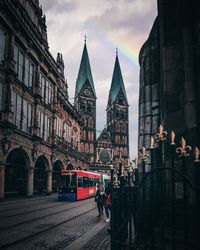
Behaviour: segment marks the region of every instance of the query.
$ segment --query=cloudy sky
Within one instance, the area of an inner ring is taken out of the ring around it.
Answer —
[[[75,85],[81,58],[84,44],[84,36],[87,35],[87,45],[92,72],[97,95],[97,129],[102,130],[106,122],[106,108],[108,96],[112,78],[116,52],[116,47],[118,47],[118,51],[121,68],[129,103],[129,125],[130,147],[130,158],[134,159],[137,154],[138,104],[139,71],[138,58],[139,50],[147,38],[157,13],[157,0],[40,0],[44,12],[46,16],[49,47],[52,54],[56,59],[57,52],[62,52],[65,64],[65,76],[68,83],[70,100],[73,104],[74,98]]]

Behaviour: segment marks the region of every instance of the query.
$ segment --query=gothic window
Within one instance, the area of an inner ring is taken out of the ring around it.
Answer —
[[[120,116],[118,111],[116,111],[116,118],[120,118],[118,117]]]
[[[25,84],[27,87],[32,88],[34,77],[34,70],[35,66],[33,62],[31,60],[18,45],[15,44],[14,49],[14,55],[15,67],[15,71],[17,75],[17,79],[21,82]]]
[[[24,83],[26,86],[31,88],[33,83],[34,70],[34,66],[33,64],[27,56],[25,58],[24,76]]]
[[[53,86],[52,84],[43,73],[40,73],[40,83],[41,93],[42,99],[46,104],[51,105],[53,100]]]
[[[119,132],[120,130],[120,123],[118,122],[116,122],[116,131]]]
[[[127,144],[127,138],[128,137],[124,136],[124,144]]]
[[[122,100],[124,100],[122,95],[120,95],[119,98],[119,104],[122,105],[123,105],[124,101]]]
[[[119,153],[119,147],[116,147],[115,151],[115,155],[117,155],[118,157]]]
[[[12,103],[13,119],[13,123],[20,129],[21,114],[22,108],[22,100],[21,96],[20,96],[16,93],[12,91]]]
[[[126,124],[127,123],[123,122],[121,124],[121,130],[122,132],[126,132]]]
[[[120,136],[118,135],[116,135],[116,140],[115,138],[116,144],[120,144]]]
[[[50,135],[51,129],[50,131],[51,125],[51,119],[46,115],[45,114],[45,118],[44,133],[44,140],[48,142],[50,142],[50,137],[51,133]]]
[[[90,144],[90,153],[94,153],[94,145],[92,144]]]
[[[28,133],[31,133],[32,117],[32,106],[29,102],[28,104],[28,101],[24,99],[23,102],[23,115],[22,126],[22,130]]]
[[[1,65],[5,57],[5,53],[6,41],[6,37],[5,33],[1,28],[0,26],[0,63]]]
[[[55,127],[56,135],[59,137],[61,137],[61,118],[57,116],[55,119]]]
[[[93,102],[89,101],[87,106],[87,110],[88,112],[92,112]]]
[[[38,123],[40,130],[40,137],[43,138],[44,123],[44,113],[40,111],[39,112],[39,117],[38,115],[39,119],[39,125]]]
[[[94,134],[95,133],[91,132],[91,139],[93,142],[94,138]]]
[[[88,153],[89,151],[88,143],[86,143],[85,146],[85,152]]]
[[[76,146],[77,146],[78,136],[78,131],[76,127],[74,128],[73,129],[73,145]]]
[[[68,142],[70,142],[71,138],[71,126],[65,122],[64,127],[64,139]]]
[[[108,123],[109,123],[111,119],[111,115],[109,111],[108,113],[107,118],[108,119]]]
[[[93,123],[93,119],[94,118],[90,117],[88,119],[88,126],[89,128],[93,128],[94,124]]]
[[[124,148],[124,156],[127,156],[127,148]]]

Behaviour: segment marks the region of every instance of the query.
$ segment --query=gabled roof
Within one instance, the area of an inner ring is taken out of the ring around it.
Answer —
[[[111,142],[111,138],[109,133],[107,129],[105,127],[99,136],[97,140],[98,142],[101,141],[105,141],[106,139],[107,142]]]
[[[93,81],[89,59],[87,49],[86,42],[85,42],[82,56],[77,79],[76,84],[76,95],[79,94],[85,83],[88,82],[90,85],[94,93],[94,94],[96,98],[96,94]]]
[[[96,130],[96,140],[99,138],[102,132],[102,130]]]
[[[124,85],[123,79],[119,62],[118,55],[119,54],[116,54],[116,58],[114,68],[112,79],[111,86],[109,93],[108,102],[108,104],[110,99],[110,103],[111,105],[114,101],[115,102],[120,90],[121,90],[124,96],[125,100],[128,106],[128,101],[125,88]]]

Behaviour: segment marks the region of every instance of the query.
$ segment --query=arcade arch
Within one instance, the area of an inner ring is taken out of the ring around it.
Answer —
[[[6,159],[5,176],[5,196],[10,196],[16,194],[22,195],[26,195],[27,193],[27,180],[28,176],[27,174],[29,169],[31,168],[31,164],[30,159],[26,151],[21,148],[13,148],[9,153]]]

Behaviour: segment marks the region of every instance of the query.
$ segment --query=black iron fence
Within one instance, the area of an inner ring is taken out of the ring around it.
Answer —
[[[176,147],[174,141],[175,135],[172,131],[170,143],[166,143],[166,132],[161,129],[151,140],[151,145],[148,151],[143,147],[140,157],[140,167],[135,169],[134,178],[134,184],[133,182],[130,171],[124,171],[122,166],[119,167],[118,173],[114,174],[114,170],[111,170],[112,182],[113,180],[112,193],[111,222],[111,250],[126,249],[135,249],[166,250],[170,249],[175,250],[195,250],[200,249],[200,238],[199,234],[200,230],[200,153],[197,147],[194,150],[194,158],[191,153],[193,148],[186,145],[186,141],[182,138],[180,147]],[[155,141],[157,145],[154,147]]]

